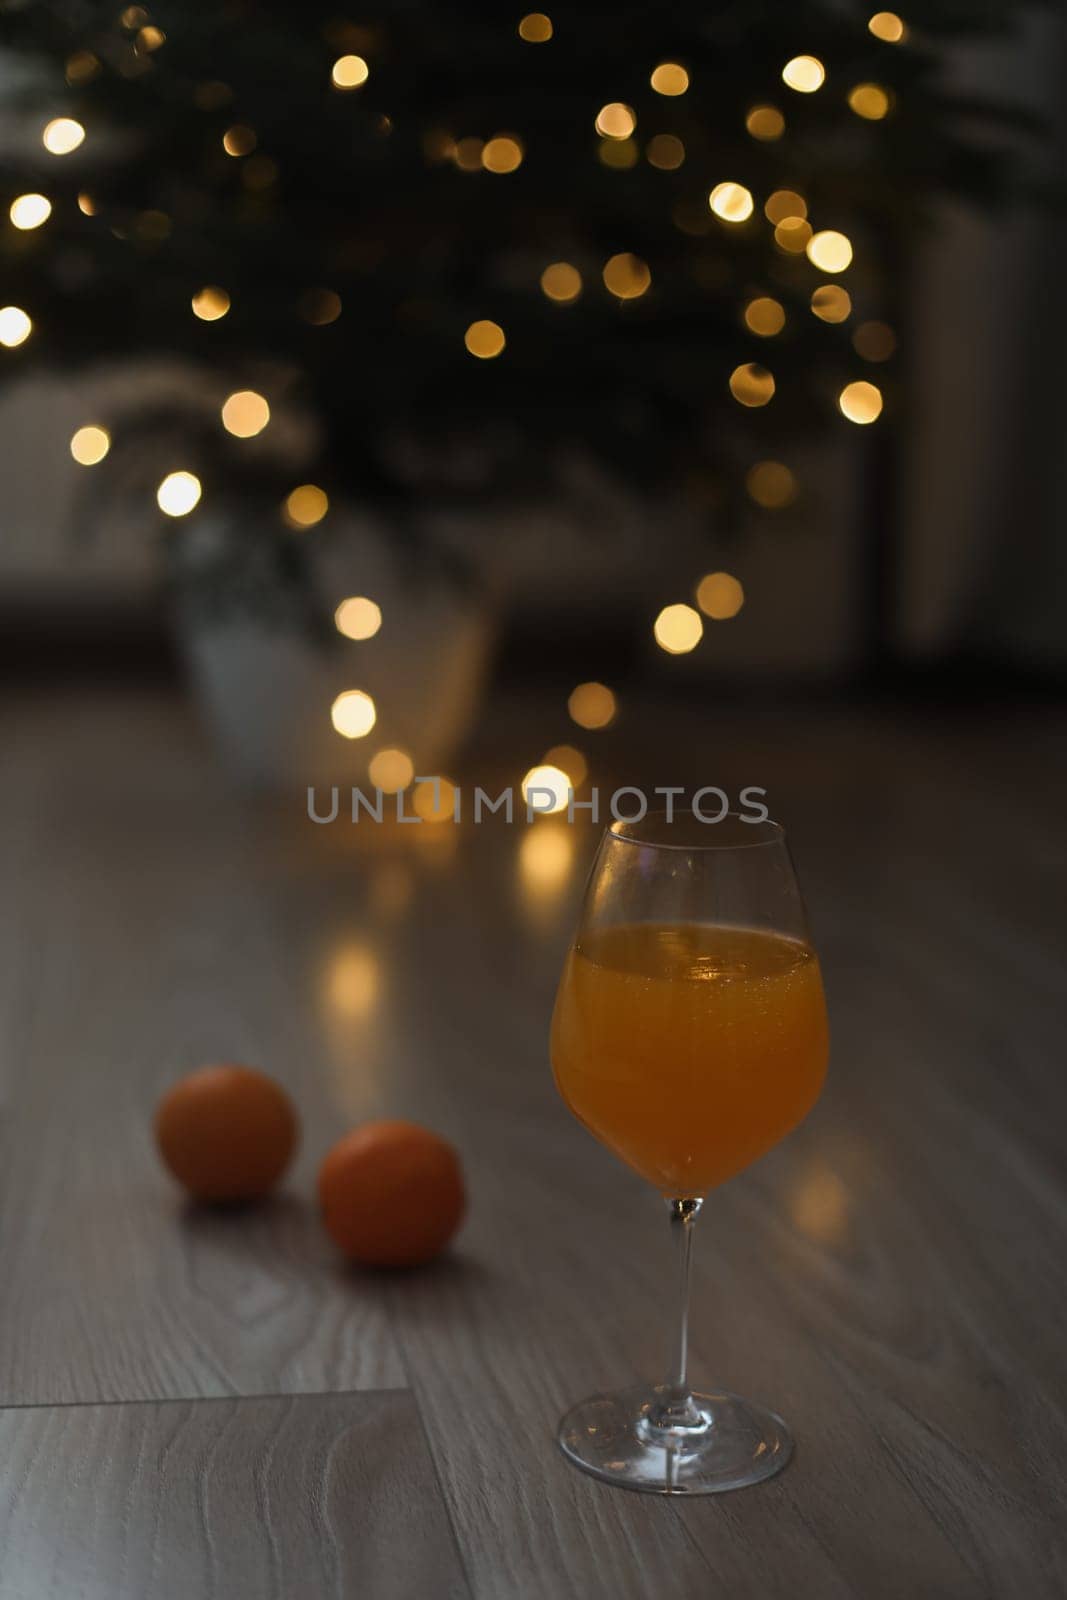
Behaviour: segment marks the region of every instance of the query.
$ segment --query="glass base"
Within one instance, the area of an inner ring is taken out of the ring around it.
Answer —
[[[579,1468],[606,1482],[641,1492],[664,1494],[708,1494],[725,1492],[757,1483],[783,1470],[793,1453],[793,1438],[778,1415],[729,1393],[693,1394],[681,1402],[665,1387],[642,1386],[610,1395],[595,1395],[572,1408],[559,1423],[558,1440],[564,1455]]]

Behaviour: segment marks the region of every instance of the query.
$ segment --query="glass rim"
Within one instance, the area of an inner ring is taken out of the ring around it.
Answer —
[[[717,820],[705,819],[692,809],[674,807],[670,812],[665,808],[646,811],[640,819],[614,819],[605,830],[604,838],[649,849],[672,850],[688,853],[743,850],[785,844],[785,828],[775,820],[748,818],[739,812],[729,811]],[[687,838],[671,839],[670,830],[681,825],[687,830]],[[730,837],[715,837],[716,831],[728,824]],[[641,830],[649,830],[649,836],[641,837]],[[663,832],[657,837],[657,828]],[[702,831],[694,835],[695,828]]]

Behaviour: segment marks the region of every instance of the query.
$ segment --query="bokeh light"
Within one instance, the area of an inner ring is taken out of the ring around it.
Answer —
[[[651,283],[651,273],[647,264],[636,255],[624,252],[611,257],[603,268],[603,282],[611,294],[624,301],[641,297],[648,289]]]
[[[834,273],[845,271],[853,260],[853,251],[851,243],[847,236],[835,230],[824,230],[813,235],[806,247],[806,253],[809,259],[820,271]]]
[[[221,409],[221,420],[226,431],[237,438],[251,438],[261,433],[270,421],[270,407],[264,396],[251,390],[233,392],[224,403]]]
[[[883,409],[883,397],[878,387],[864,380],[858,380],[850,383],[843,388],[838,397],[838,405],[843,415],[851,422],[862,425],[872,424],[878,417]]]
[[[826,73],[823,64],[818,58],[810,55],[799,55],[788,61],[782,70],[782,80],[790,88],[801,93],[814,93],[825,83]]]
[[[232,157],[237,158],[243,157],[249,154],[255,149],[257,142],[257,135],[251,127],[243,124],[236,124],[227,129],[223,136],[222,142],[225,152]]]
[[[22,308],[10,305],[0,309],[0,344],[7,348],[14,348],[22,344],[29,337],[33,327],[32,319]]]
[[[488,140],[481,152],[482,165],[486,170],[495,174],[506,174],[515,171],[521,164],[524,152],[521,142],[512,135],[499,134]]]
[[[890,110],[891,102],[889,93],[881,86],[871,83],[862,83],[855,86],[849,93],[848,102],[851,109],[855,114],[867,120],[875,121],[884,119]]]
[[[798,487],[796,477],[787,466],[777,461],[768,460],[755,463],[746,474],[746,489],[751,499],[762,508],[775,510],[783,509],[793,503],[797,497]]]
[[[873,362],[886,362],[893,356],[897,347],[897,338],[893,331],[887,324],[877,321],[867,321],[858,326],[852,336],[852,343],[855,350],[863,359]]]
[[[650,83],[653,90],[660,95],[668,97],[676,97],[684,94],[689,87],[689,74],[684,67],[676,63],[664,62],[655,68],[650,77]]]
[[[805,217],[789,216],[776,225],[774,235],[775,245],[788,254],[804,254],[813,233],[812,227]]]
[[[453,158],[456,166],[463,171],[474,172],[482,170],[482,162],[483,140],[473,136],[469,136],[459,140],[455,146]]]
[[[472,356],[484,360],[495,358],[504,350],[506,342],[503,330],[497,322],[487,319],[481,319],[470,324],[465,333],[464,340],[466,348]]]
[[[568,881],[575,856],[575,830],[563,822],[547,821],[523,831],[519,848],[519,872],[525,896],[536,908],[552,901]]]
[[[651,165],[661,170],[677,170],[685,161],[685,148],[681,139],[671,134],[657,134],[650,140],[646,150],[646,157]]]
[[[883,11],[872,15],[868,22],[868,28],[871,34],[883,42],[898,43],[903,41],[906,36],[906,27],[900,16],[893,12]]]
[[[51,154],[59,156],[71,153],[81,145],[85,138],[85,129],[79,122],[70,118],[62,117],[48,121],[42,132],[42,142],[46,150]]]
[[[729,573],[718,571],[703,576],[697,587],[696,598],[701,610],[712,620],[729,620],[738,614],[744,603],[744,592],[741,583]]]
[[[602,106],[595,119],[595,129],[602,137],[621,140],[629,138],[634,132],[636,127],[636,116],[633,108],[623,102],[612,102]]]
[[[343,307],[341,298],[334,290],[323,288],[316,288],[305,291],[300,297],[297,306],[299,316],[313,326],[328,326],[340,317]]]
[[[549,16],[543,13],[530,13],[523,17],[518,26],[519,36],[526,42],[547,42],[553,37],[553,25]]]
[[[292,527],[300,529],[308,528],[317,524],[325,517],[329,508],[329,499],[324,490],[317,485],[308,483],[300,485],[292,490],[286,498],[283,509],[286,519]]]
[[[581,275],[575,267],[566,262],[555,262],[546,267],[540,276],[540,286],[545,296],[556,303],[565,304],[573,303],[580,296],[582,289]]]
[[[52,211],[52,205],[47,197],[39,193],[28,193],[19,196],[12,201],[9,210],[10,219],[14,227],[22,232],[37,229],[47,221]]]
[[[189,514],[200,503],[202,488],[199,478],[187,470],[177,470],[168,474],[158,486],[156,496],[159,507],[166,515],[176,518]]]
[[[209,321],[219,320],[227,314],[231,305],[230,297],[226,290],[216,285],[207,285],[192,296],[191,304],[194,315],[200,320]]]
[[[334,618],[337,629],[345,637],[358,641],[369,639],[379,632],[382,622],[382,610],[374,600],[364,596],[351,596],[342,600],[335,609]]]
[[[522,780],[521,789],[524,800],[540,814],[550,815],[563,810],[568,806],[571,785],[567,773],[552,764],[541,764],[529,769]],[[540,791],[531,802],[531,792],[534,788]],[[550,801],[546,799],[546,792],[552,796]]]
[[[395,794],[407,788],[411,783],[415,774],[412,759],[404,750],[396,747],[387,747],[377,752],[370,761],[368,771],[373,785],[384,793]]]
[[[568,712],[574,722],[588,730],[597,730],[605,728],[613,722],[617,714],[617,702],[613,691],[602,683],[595,681],[580,683],[568,697]]]
[[[781,138],[785,130],[785,117],[776,107],[769,105],[758,105],[751,108],[746,117],[745,127],[750,136],[762,142],[773,142]]]
[[[635,166],[639,158],[639,149],[636,141],[632,139],[618,140],[608,138],[599,140],[598,149],[598,158],[604,166],[617,170],[630,170]]]
[[[438,823],[453,819],[456,794],[455,787],[448,779],[441,777],[436,781],[428,779],[416,785],[412,798],[413,809],[423,822]]]
[[[808,214],[807,204],[803,196],[795,191],[787,189],[780,189],[774,191],[768,198],[764,205],[764,214],[771,223],[778,224],[789,218],[806,218]]]
[[[326,968],[323,991],[327,1008],[339,1018],[349,1022],[364,1020],[372,1013],[379,998],[382,984],[382,976],[379,962],[373,951],[360,943],[345,944],[333,954]]]
[[[360,689],[350,689],[339,694],[332,703],[330,714],[333,726],[337,732],[347,739],[355,739],[365,737],[374,726],[377,718],[375,703],[370,695]]]
[[[368,79],[370,74],[368,65],[364,58],[356,54],[345,54],[334,62],[331,72],[331,81],[336,88],[343,90],[351,90],[362,86]]]
[[[775,392],[775,381],[771,372],[761,365],[754,363],[746,363],[735,368],[729,380],[729,387],[735,399],[742,405],[748,408],[759,408],[769,403]]]
[[[572,745],[563,744],[552,747],[544,756],[544,764],[555,767],[564,772],[569,779],[573,789],[577,791],[584,782],[588,774],[588,765],[582,753]]]
[[[731,223],[740,223],[746,220],[753,214],[754,202],[751,192],[743,185],[733,182],[722,182],[715,186],[709,195],[709,206],[713,213],[721,219]]]
[[[693,650],[703,637],[703,624],[699,614],[692,606],[681,602],[664,607],[657,616],[653,625],[653,631],[656,642],[668,654],[684,654]]]
[[[77,463],[84,466],[91,466],[99,463],[106,457],[110,448],[110,436],[107,429],[97,424],[88,424],[77,429],[70,441],[70,453]]]
[[[780,333],[786,322],[784,307],[772,297],[757,297],[748,303],[744,310],[744,321],[749,330],[762,337],[770,337]]]
[[[825,284],[819,286],[813,291],[810,303],[812,312],[821,320],[828,323],[839,323],[845,321],[851,313],[852,307],[851,297],[845,287],[835,284]]]

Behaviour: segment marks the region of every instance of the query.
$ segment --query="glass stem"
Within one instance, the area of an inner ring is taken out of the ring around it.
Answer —
[[[667,1200],[671,1229],[675,1238],[679,1273],[679,1302],[677,1332],[672,1348],[670,1368],[662,1399],[650,1412],[649,1421],[655,1431],[684,1435],[706,1428],[706,1421],[694,1403],[688,1385],[688,1329],[690,1272],[693,1228],[703,1205],[703,1197],[680,1197]]]

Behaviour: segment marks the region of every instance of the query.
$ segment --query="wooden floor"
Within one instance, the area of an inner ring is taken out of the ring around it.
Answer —
[[[668,1244],[660,1203],[584,1134],[556,1099],[545,1056],[550,1001],[594,836],[589,828],[314,828],[300,807],[250,807],[220,776],[188,712],[167,693],[113,690],[11,697],[0,716],[0,1408],[0,1598],[343,1596],[558,1600],[1059,1597],[1067,1592],[1064,1326],[1067,1319],[1063,929],[1067,866],[1062,721],[1034,715],[900,717],[887,712],[633,718],[600,742],[600,766],[629,782],[761,784],[790,830],[826,970],[834,1041],[830,1086],[812,1118],[783,1147],[708,1202],[696,1244],[692,1371],[780,1409],[799,1441],[795,1462],[767,1486],[714,1499],[663,1502],[604,1487],[567,1467],[552,1439],[559,1413],[584,1393],[658,1373],[665,1359]],[[380,1114],[414,1116],[456,1141],[469,1171],[471,1217],[451,1257],[409,1276],[364,1275],[339,1265],[315,1217],[313,1175],[328,1143],[353,1122]],[[223,1057],[256,1063],[289,1084],[305,1119],[302,1154],[281,1195],[260,1209],[220,1217],[185,1205],[159,1169],[148,1133],[154,1100],[192,1065]],[[514,778],[567,730],[545,706],[501,710],[467,764],[471,783]]]

